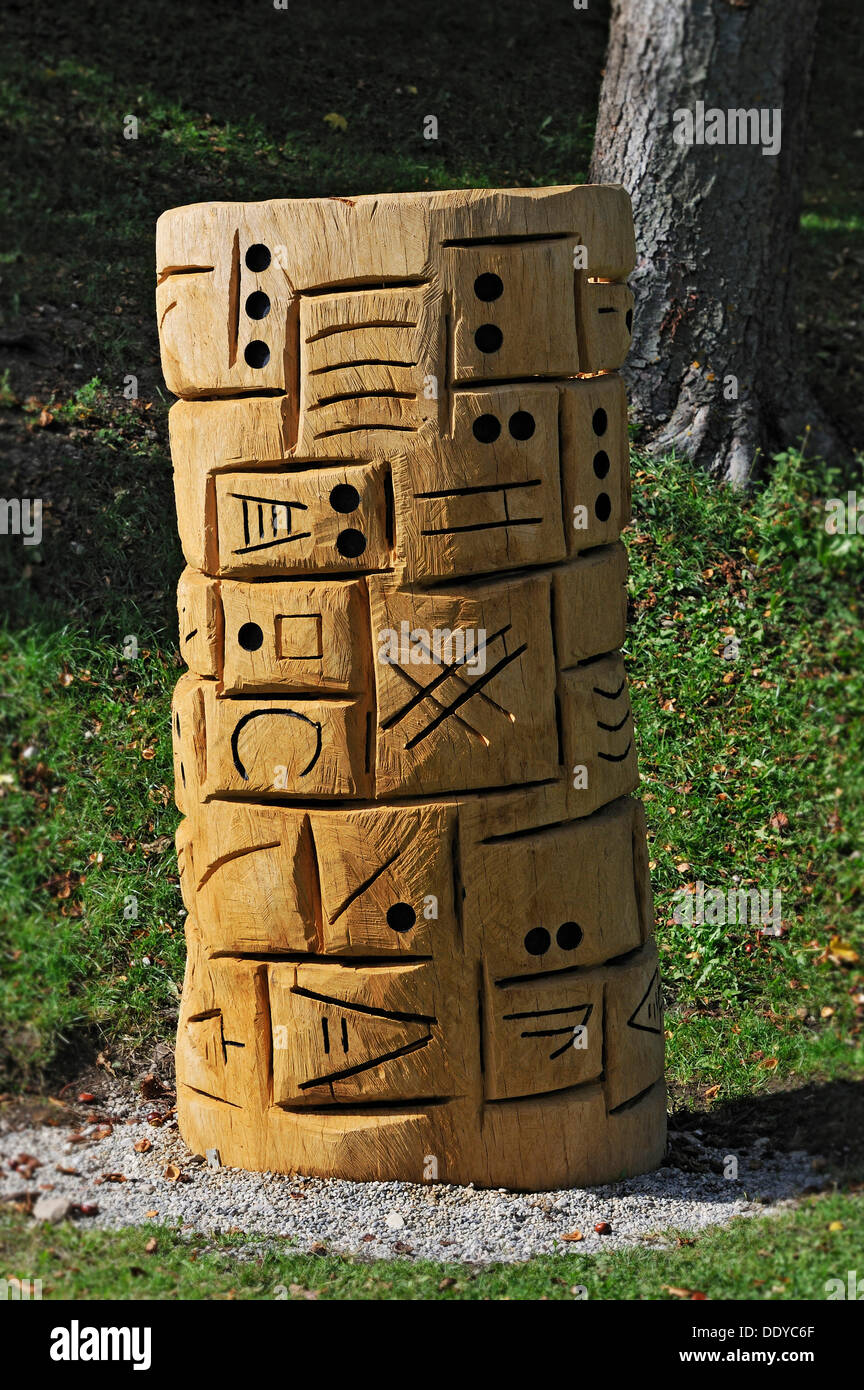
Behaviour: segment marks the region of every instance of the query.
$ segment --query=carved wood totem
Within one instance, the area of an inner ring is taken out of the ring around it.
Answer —
[[[165,381],[179,399],[170,412],[178,521],[187,565],[179,584],[180,647],[187,666],[173,704],[179,856],[189,947],[177,1046],[178,1112],[186,1143],[241,1168],[370,1179],[439,1180],[532,1189],[608,1181],[657,1166],[664,1148],[663,1028],[643,817],[624,663],[626,555],[618,535],[630,516],[626,396],[617,372],[630,341],[634,244],[628,197],[614,186],[192,205],[165,213],[158,224],[158,314]]]

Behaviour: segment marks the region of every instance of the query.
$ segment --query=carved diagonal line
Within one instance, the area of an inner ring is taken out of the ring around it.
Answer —
[[[476,694],[505,668],[520,657],[527,649],[527,643],[524,643],[511,654],[503,658],[487,672],[476,680],[468,689],[464,691],[441,713],[405,744],[406,749],[412,749],[437,728],[461,706]]]
[[[623,728],[630,716],[630,710],[624,716],[617,724],[608,724],[601,721],[597,721],[597,727],[604,731],[611,732],[616,732]]]
[[[515,722],[515,717],[512,713],[483,691],[479,692],[482,701],[506,716],[511,722]],[[415,638],[414,642],[434,665],[434,658],[432,652],[422,641]],[[460,675],[458,671],[454,671],[452,677],[457,682],[466,689],[470,686],[470,681],[464,676]],[[488,642],[481,650],[485,652]],[[420,682],[415,682],[419,689]],[[406,674],[403,670],[402,674]]]
[[[377,1066],[402,1057],[428,1045],[432,1040],[432,1034],[427,1035],[411,1043],[387,1053],[381,1054],[365,1062],[320,1076],[298,1084],[298,1090],[303,1090],[335,1082],[358,1074]]]
[[[331,924],[335,923],[351,904],[357,900],[399,857],[402,852],[400,847],[363,882],[347,896],[336,912],[330,919]]]
[[[579,1024],[559,1028],[528,1031],[522,1032],[521,1037],[550,1038],[567,1034],[568,1040],[563,1045],[549,1054],[549,1060],[554,1060],[563,1055],[572,1047],[578,1029],[584,1028],[590,1018],[593,1011],[593,1002],[566,1009],[558,1009],[547,1012],[551,1014],[570,1013],[577,1011],[584,1011],[583,1016]],[[544,1015],[536,1014],[538,1018]]]
[[[470,659],[467,653],[462,658],[441,667],[440,673],[434,679],[392,716],[382,723],[381,728],[386,730],[394,726],[416,707],[423,703],[424,699],[443,683]],[[507,625],[487,639],[483,651],[488,650],[492,643],[503,638],[510,629],[511,624]]]
[[[295,984],[291,989],[291,993],[318,1002],[331,1005],[346,1012],[360,1014],[398,1022],[418,1023],[432,1025],[438,1021],[434,1016],[388,1010],[324,994]]]
[[[416,690],[426,694],[431,703],[435,705],[439,710],[447,711],[447,706],[434,695],[428,695],[428,688],[424,686],[403,668],[393,663],[395,670]],[[459,723],[471,734],[479,738],[488,747],[490,741],[478,730],[462,717],[454,714],[452,717]]]

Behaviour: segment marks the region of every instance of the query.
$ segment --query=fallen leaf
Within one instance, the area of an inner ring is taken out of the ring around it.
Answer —
[[[561,1239],[566,1242],[573,1242],[580,1241],[584,1238],[581,1232],[577,1230],[562,1235]]]
[[[831,938],[829,945],[829,956],[835,963],[848,964],[856,964],[860,959],[859,955],[848,942],[836,935]]]
[[[148,1099],[158,1098],[163,1094],[165,1089],[162,1083],[152,1072],[142,1078],[140,1085],[140,1090],[143,1098]]]

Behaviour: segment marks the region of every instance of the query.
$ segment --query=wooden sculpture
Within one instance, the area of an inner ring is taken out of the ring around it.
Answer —
[[[192,205],[163,214],[158,227],[158,313],[165,381],[179,398],[170,416],[179,527],[187,564],[179,586],[180,644],[190,671],[178,682],[173,711],[182,892],[188,912],[188,959],[177,1045],[178,1111],[186,1143],[238,1167],[366,1179],[440,1180],[532,1189],[611,1180],[656,1166],[664,1150],[663,1028],[643,819],[624,663],[626,555],[618,535],[630,516],[626,397],[617,373],[630,341],[634,247],[628,196],[614,186]]]

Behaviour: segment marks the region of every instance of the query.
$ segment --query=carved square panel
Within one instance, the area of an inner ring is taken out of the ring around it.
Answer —
[[[490,984],[485,991],[484,1065],[485,1093],[489,1101],[548,1093],[598,1080],[603,1070],[603,980],[598,972],[585,975],[569,975],[502,987]]]
[[[376,794],[445,792],[555,777],[559,767],[554,687],[555,673],[549,618],[549,578],[539,577],[474,587],[463,595],[400,589],[380,577],[370,577],[371,622],[377,695]]]
[[[275,473],[219,473],[215,479],[220,575],[265,576],[280,573],[315,573],[381,570],[391,566],[391,550],[387,535],[387,468],[381,464],[339,468],[335,470],[320,469]]]
[[[452,362],[455,381],[521,378],[532,376],[567,377],[581,371],[575,318],[574,261],[575,237],[564,235],[553,239],[510,244],[494,243],[449,247],[444,250],[443,273],[452,295],[453,329]]]

